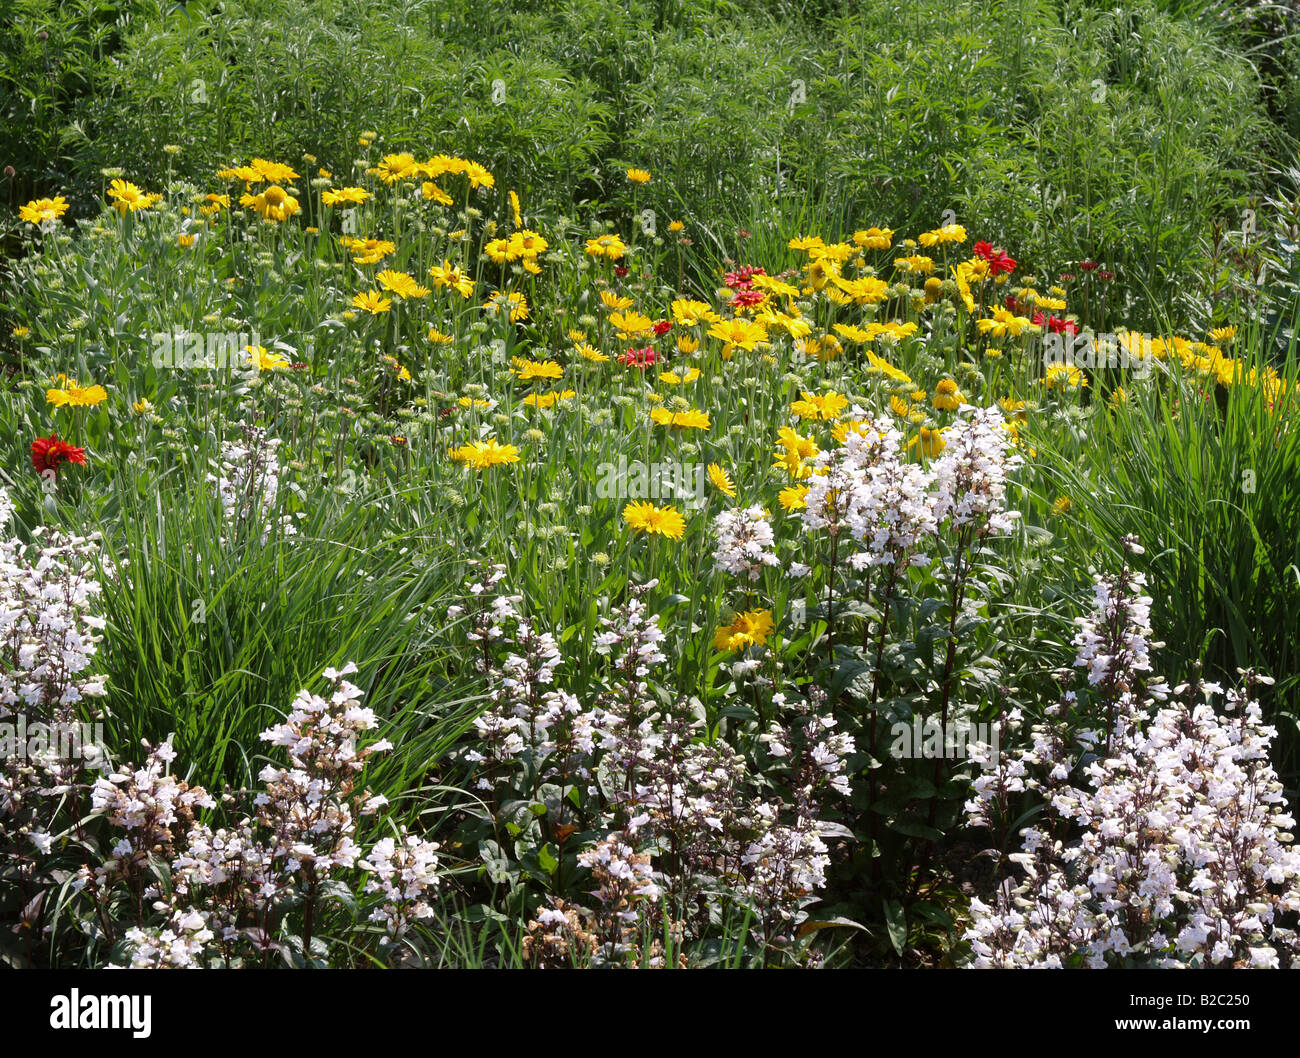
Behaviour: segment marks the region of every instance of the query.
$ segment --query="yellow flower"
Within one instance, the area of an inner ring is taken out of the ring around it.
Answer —
[[[354,296],[351,303],[354,307],[368,312],[373,315],[391,311],[391,300],[383,297],[379,291],[367,291]]]
[[[444,190],[433,181],[423,181],[421,185],[421,190],[423,197],[427,200],[431,200],[442,206],[450,206],[454,204],[453,198]]]
[[[323,205],[331,207],[337,205],[354,205],[363,203],[372,196],[368,190],[358,187],[347,187],[334,190],[329,190],[322,193],[321,200]]]
[[[520,381],[531,381],[535,379],[558,379],[562,377],[563,369],[559,364],[552,361],[535,361],[520,358],[516,360],[512,371]]]
[[[767,329],[759,322],[740,319],[718,321],[708,331],[708,335],[725,342],[724,355],[728,355],[733,346],[738,346],[747,351],[753,351],[758,344],[767,340]]]
[[[351,251],[354,261],[358,264],[370,264],[375,263],[392,253],[396,250],[396,245],[390,241],[371,238],[357,238],[342,236],[339,240],[340,244]]]
[[[821,452],[812,436],[802,437],[789,427],[782,427],[778,432],[778,442],[780,446],[775,453],[775,465],[783,467],[796,481],[811,476],[811,469],[805,462],[817,456]]]
[[[679,233],[684,230],[684,223],[679,220],[675,220],[669,223],[669,231],[675,233]]]
[[[673,412],[665,408],[655,407],[651,412],[651,420],[658,425],[664,425],[674,429],[697,429],[706,430],[711,426],[709,417],[705,412],[689,408],[681,411]]]
[[[529,318],[529,308],[526,298],[521,292],[515,291],[504,293],[498,290],[492,292],[483,307],[492,315],[502,313],[507,314],[510,322],[518,322]]]
[[[791,249],[808,253],[812,253],[823,249],[825,245],[821,237],[817,236],[807,236],[805,237],[796,237],[789,240],[788,247]]]
[[[968,313],[975,313],[975,303],[970,284],[974,275],[972,267],[969,262],[962,262],[952,268],[954,280],[957,286],[959,295]]]
[[[725,469],[718,464],[712,463],[707,466],[708,477],[713,485],[729,498],[735,498],[737,493],[731,478]]]
[[[1052,509],[1052,514],[1058,516],[1063,516],[1071,510],[1072,502],[1069,496],[1063,495],[1056,500]]]
[[[994,308],[992,317],[977,321],[977,327],[980,333],[999,338],[1008,336],[1017,337],[1025,332],[1036,333],[1039,329],[1029,318],[1016,315],[1003,307]]]
[[[97,384],[82,388],[76,380],[61,374],[56,377],[55,381],[57,388],[47,389],[47,401],[57,407],[76,407],[97,405],[107,399],[107,393],[103,386]]]
[[[600,294],[600,298],[603,305],[610,310],[624,310],[630,308],[634,304],[633,299],[622,296],[607,290],[602,290]]]
[[[610,314],[610,323],[620,335],[624,337],[646,333],[653,329],[654,321],[640,313],[633,311],[627,312],[615,311]]]
[[[855,232],[852,237],[853,242],[860,247],[871,250],[882,250],[890,248],[894,231],[890,229],[882,229],[875,226],[867,229]]]
[[[1108,402],[1113,409],[1129,404],[1129,396],[1123,388],[1116,386],[1109,395]]]
[[[197,236],[192,234],[179,234],[177,237],[177,244],[184,248],[189,248],[193,246],[197,240]]]
[[[939,410],[954,411],[967,401],[959,389],[956,382],[950,379],[943,379],[935,386],[935,393],[931,401],[933,407]]]
[[[259,372],[269,370],[285,370],[290,368],[291,364],[289,360],[280,353],[271,351],[260,345],[250,346],[244,347],[249,356],[249,365],[255,367]]]
[[[675,385],[688,384],[697,380],[700,376],[700,371],[695,368],[690,368],[683,377],[672,371],[666,371],[659,374],[658,379],[666,384]]]
[[[672,506],[660,507],[648,502],[641,501],[627,504],[623,511],[623,518],[627,525],[635,531],[651,535],[660,535],[673,540],[681,539],[685,531],[684,517]]]
[[[816,338],[806,338],[796,342],[796,347],[805,357],[814,358],[824,363],[830,361],[844,353],[843,347],[837,338],[831,334],[826,334]]]
[[[954,223],[946,225],[920,235],[918,240],[921,245],[927,247],[944,244],[965,242],[967,235],[966,228]]]
[[[541,409],[550,409],[557,401],[570,399],[576,396],[576,391],[572,389],[561,390],[543,394],[530,394],[524,398],[523,404]]]
[[[1026,402],[1009,396],[999,400],[998,404],[1008,419],[1027,421],[1028,415]]]
[[[1234,340],[1236,336],[1238,328],[1234,325],[1214,328],[1209,331],[1208,338],[1211,343],[1218,344],[1227,344]]]
[[[922,426],[917,436],[908,441],[908,448],[918,447],[921,453],[928,458],[932,458],[940,454],[947,445],[942,436],[943,430]]]
[[[649,171],[633,168],[627,170],[626,175],[629,182],[640,184],[647,184],[651,179],[651,175]]]
[[[517,463],[519,459],[519,449],[513,445],[501,445],[494,437],[485,440],[471,442],[449,453],[452,459],[465,464],[476,470],[480,471],[494,466]]]
[[[575,347],[575,352],[582,358],[594,363],[603,363],[608,361],[610,357],[598,351],[588,343],[584,342],[580,342]]]
[[[931,257],[920,255],[912,255],[897,259],[894,263],[896,269],[912,274],[929,275],[934,271],[934,262]]]
[[[679,352],[685,355],[690,355],[698,351],[699,347],[699,340],[682,335],[676,339],[676,346]]]
[[[69,206],[63,195],[52,198],[43,198],[35,199],[20,207],[19,212],[20,219],[34,225],[38,225],[56,220],[65,214]]]
[[[612,260],[617,260],[623,257],[626,251],[626,246],[618,235],[607,234],[586,240],[585,253],[589,256],[598,258],[602,257]]]
[[[832,391],[819,395],[801,390],[801,400],[792,403],[790,411],[802,420],[829,421],[838,419],[848,405],[847,398]]]
[[[751,276],[751,282],[754,288],[771,294],[793,298],[797,298],[800,292],[798,288],[775,277],[760,273]]]
[[[849,280],[837,275],[832,275],[831,281],[836,289],[843,294],[842,303],[851,303],[863,306],[877,304],[888,296],[889,288],[886,282],[875,277],[870,276]]]
[[[127,213],[149,208],[161,201],[162,195],[146,193],[133,183],[120,179],[114,179],[107,194],[112,201],[113,206],[123,215]]]
[[[799,485],[791,485],[781,490],[777,500],[786,511],[791,512],[806,508],[806,497],[809,490],[807,486]]]
[[[12,332],[12,336],[19,339],[26,338],[30,333],[30,327],[20,325],[13,328]]]
[[[720,651],[739,651],[751,646],[762,646],[775,628],[770,609],[737,613],[731,624],[718,629],[713,640],[714,649]]]
[[[142,398],[141,400],[137,401],[132,404],[132,412],[137,415],[144,415],[154,411],[154,405],[147,399]]]
[[[524,259],[525,263],[537,257],[547,249],[549,245],[546,239],[536,232],[529,230],[520,230],[510,236],[509,245],[512,253],[517,257]]]
[[[435,288],[449,288],[457,291],[463,298],[467,299],[471,297],[474,291],[475,283],[472,277],[457,267],[452,266],[448,260],[444,260],[443,265],[431,267],[428,271]]]
[[[376,280],[387,290],[404,299],[419,299],[429,295],[430,290],[416,282],[413,276],[406,273],[387,269],[376,274]]]
[[[255,195],[246,192],[240,199],[240,205],[252,209],[268,222],[281,222],[302,211],[298,200],[278,185],[272,185]]]
[[[421,166],[411,154],[407,153],[385,155],[379,165],[366,170],[367,174],[378,177],[385,185],[391,186],[401,180],[414,177],[420,175],[423,171]]]
[[[1079,368],[1074,365],[1052,364],[1048,366],[1044,380],[1044,385],[1048,388],[1072,388],[1077,389],[1086,387],[1089,383],[1086,374]]]
[[[681,327],[693,327],[705,322],[713,322],[719,318],[710,305],[704,302],[690,299],[677,299],[672,302],[671,308],[674,321]]]

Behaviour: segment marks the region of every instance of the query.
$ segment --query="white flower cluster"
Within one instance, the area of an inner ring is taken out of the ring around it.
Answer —
[[[106,621],[90,612],[93,599],[100,591],[90,559],[96,553],[98,536],[74,537],[36,527],[31,546],[13,538],[0,541],[0,667],[0,718],[12,716],[21,708],[37,712],[36,718],[50,723],[63,718],[58,714],[87,697],[99,697],[107,693],[100,678],[77,678],[90,665]],[[0,489],[0,503],[8,505],[8,497]]]
[[[196,911],[175,911],[166,926],[133,927],[125,935],[126,947],[130,956],[129,969],[185,969],[198,967],[207,944],[214,938],[204,916]]]
[[[371,873],[363,891],[378,898],[370,920],[384,923],[389,939],[404,935],[412,921],[433,915],[426,895],[438,886],[436,846],[398,829],[397,836],[380,839],[368,852],[356,843],[356,815],[370,815],[386,801],[356,789],[356,779],[370,757],[392,747],[385,739],[357,749],[360,736],[378,727],[374,712],[361,704],[361,690],[345,678],[358,670],[351,662],[341,670],[324,670],[335,689],[328,697],[300,691],[284,721],[262,732],[262,740],[287,750],[288,766],[267,765],[260,775],[265,787],[253,798],[254,813],[230,828],[214,829],[193,819],[194,809],[217,807],[207,792],[174,779],[164,769],[176,756],[168,742],[152,751],[144,768],[108,776],[95,785],[93,809],[127,833],[96,877],[101,882],[147,869],[150,857],[170,860],[171,888],[165,894],[152,881],[143,893],[170,916],[166,927],[140,926],[127,937],[132,966],[198,966],[214,951],[227,960],[251,939],[258,952],[274,946],[272,908],[284,903],[297,882],[307,880],[310,893],[342,871],[360,867]]]
[[[977,967],[1058,967],[1077,960],[1088,966],[1275,966],[1296,963],[1300,944],[1290,923],[1300,908],[1300,855],[1291,845],[1294,822],[1267,753],[1276,729],[1265,725],[1249,688],[1265,680],[1247,671],[1242,692],[1203,682],[1176,688],[1168,705],[1156,707],[1168,688],[1148,681],[1149,600],[1141,595],[1142,578],[1126,569],[1118,577],[1098,582],[1095,613],[1075,639],[1078,666],[1087,669],[1094,700],[1087,706],[1072,691],[1047,712],[1048,721],[1034,727],[1032,745],[999,761],[986,754],[967,813],[970,822],[984,827],[1019,810],[1010,798],[1031,791],[1046,801],[1047,822],[1021,830],[1021,850],[1008,857],[1024,874],[1002,879],[991,903],[972,900],[973,923],[967,934]],[[1089,751],[1079,769],[1086,784],[1070,785],[1075,745]],[[1222,696],[1223,712],[1216,712],[1209,700]]]
[[[718,538],[714,556],[716,569],[734,576],[756,581],[761,575],[764,566],[778,566],[779,560],[773,549],[775,542],[774,532],[761,505],[724,511],[715,518],[712,529]]]
[[[627,601],[602,619],[594,650],[612,659],[609,680],[591,709],[551,682],[560,660],[557,644],[508,607],[480,604],[470,629],[475,643],[496,643],[503,658],[488,665],[493,706],[478,719],[475,739],[462,758],[479,768],[481,788],[505,787],[516,796],[530,796],[538,781],[555,783],[562,793],[581,780],[585,795],[582,812],[609,836],[579,855],[579,863],[595,871],[603,902],[635,877],[649,879],[678,896],[702,886],[714,895],[722,892],[762,913],[766,922],[789,921],[824,880],[828,858],[818,814],[820,792],[848,793],[845,758],[855,750],[853,737],[834,731],[836,723],[817,689],[789,729],[774,720],[765,739],[776,770],[789,771],[790,803],[771,797],[767,781],[751,779],[745,758],[722,739],[702,739],[696,724],[673,716],[650,687],[650,675],[665,660],[665,634],[644,600],[655,582],[633,587]],[[654,873],[651,853],[637,853],[631,843],[644,840],[652,850],[674,849],[672,876]],[[779,717],[791,710],[782,694],[771,699]],[[623,893],[630,906],[651,890]]]
[[[862,418],[862,409],[852,409],[853,424],[839,448],[822,452],[816,459],[801,517],[806,529],[848,534],[862,549],[847,558],[853,568],[927,563],[926,547],[946,523],[956,530],[971,524],[980,535],[1008,531],[1019,513],[1005,509],[1007,473],[1019,463],[997,406],[970,411],[944,432],[945,450],[926,467],[906,461],[902,433],[887,419]]]
[[[91,558],[97,551],[97,536],[72,537],[37,526],[28,545],[14,537],[0,541],[0,719],[17,727],[19,723],[51,725],[67,731],[79,723],[79,705],[107,694],[103,678],[89,673],[106,621],[91,610],[100,590]],[[49,852],[60,802],[77,784],[84,783],[83,770],[103,765],[97,744],[82,744],[79,754],[68,758],[54,738],[41,749],[0,758],[0,834],[4,857],[27,855],[18,846],[30,843],[41,854]],[[0,488],[0,524],[7,523],[13,509],[7,493]]]
[[[366,893],[383,893],[384,902],[371,913],[370,920],[383,922],[389,937],[401,937],[406,933],[411,920],[433,917],[433,910],[425,895],[439,885],[437,845],[407,834],[402,842],[388,836],[377,842],[361,866],[374,874],[366,885]]]
[[[579,864],[592,871],[597,884],[593,894],[609,912],[624,924],[634,923],[638,917],[634,905],[640,901],[656,902],[661,895],[659,886],[655,883],[650,854],[639,854],[617,833],[611,833],[578,856]]]
[[[265,428],[249,425],[240,425],[240,439],[222,442],[218,472],[207,476],[208,482],[215,484],[225,520],[241,528],[247,524],[261,524],[276,505],[283,470],[277,454],[280,439],[268,437]],[[292,517],[286,514],[280,521],[280,529],[284,535],[294,535],[297,530]],[[260,542],[265,543],[270,531],[263,531]]]

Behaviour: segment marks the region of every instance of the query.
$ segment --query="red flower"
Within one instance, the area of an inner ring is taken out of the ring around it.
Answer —
[[[744,291],[752,289],[752,276],[757,275],[766,275],[765,269],[757,266],[746,265],[724,275],[724,284],[733,290]]]
[[[636,349],[629,349],[618,357],[618,361],[626,366],[644,370],[655,363],[657,359],[655,350],[649,346]]]
[[[1090,261],[1084,261],[1079,264],[1080,269],[1086,272],[1090,272],[1095,270],[1099,267],[1097,262]]]
[[[1017,261],[1006,254],[1003,250],[995,248],[989,242],[981,241],[975,244],[974,253],[977,257],[982,258],[990,264],[990,274],[995,277],[1002,272],[1012,273],[1017,265]]]
[[[766,296],[760,291],[746,288],[748,289],[739,289],[729,304],[734,308],[739,308],[752,307],[761,304]]]
[[[1072,321],[1058,318],[1054,316],[1045,317],[1041,311],[1033,315],[1032,322],[1039,327],[1046,326],[1049,331],[1060,334],[1074,335],[1078,330],[1077,325]]]
[[[653,330],[656,336],[661,336],[667,333],[672,327],[672,322],[666,319],[655,322]]]
[[[629,269],[624,266],[616,266],[614,270],[616,276],[621,278],[628,276]]]
[[[67,462],[85,466],[85,450],[71,445],[58,439],[56,433],[47,438],[37,438],[31,445],[31,455],[33,466],[37,473],[43,474],[45,470],[54,470],[56,474],[61,464]]]
[[[1059,274],[1059,282],[1072,282],[1076,278],[1074,273],[1064,272]]]
[[[1114,272],[1102,270],[1097,273],[1098,278],[1103,281],[1106,281],[1114,278]]]

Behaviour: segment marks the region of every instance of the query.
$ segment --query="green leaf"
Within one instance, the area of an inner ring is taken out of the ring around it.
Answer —
[[[906,918],[900,902],[885,899],[883,906],[889,938],[892,945],[897,954],[902,955],[906,944],[907,935]]]

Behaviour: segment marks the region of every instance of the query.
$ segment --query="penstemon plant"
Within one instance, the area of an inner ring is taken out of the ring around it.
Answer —
[[[1004,873],[989,900],[973,900],[967,938],[977,967],[1147,966],[1272,967],[1295,965],[1300,946],[1293,924],[1300,907],[1300,856],[1292,845],[1294,821],[1267,753],[1277,730],[1265,724],[1253,691],[1272,680],[1246,669],[1236,689],[1196,679],[1172,689],[1151,674],[1149,607],[1144,577],[1126,564],[1115,577],[1097,576],[1094,612],[1080,621],[1075,666],[1087,672],[1086,687],[1065,692],[1028,731],[1026,743],[1001,757],[984,746],[967,821],[1002,835],[1027,796],[1043,803],[1043,822],[1021,829],[1018,852],[991,851]],[[1135,537],[1123,541],[1130,556],[1142,553]]]

